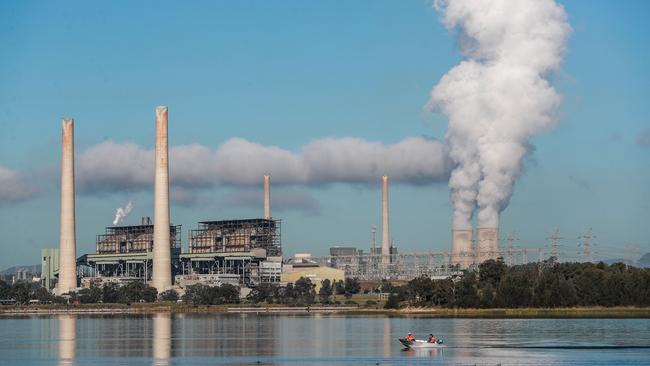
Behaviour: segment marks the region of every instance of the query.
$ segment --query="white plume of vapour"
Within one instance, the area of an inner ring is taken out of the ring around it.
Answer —
[[[113,221],[113,225],[117,225],[123,221],[131,212],[134,206],[132,201],[129,201],[125,207],[124,208],[120,207],[116,209],[115,217]]]
[[[549,73],[560,66],[571,29],[564,9],[553,0],[493,0],[489,1],[463,0],[435,0],[434,7],[442,14],[442,21],[448,29],[457,29],[460,48],[465,59],[450,70],[433,89],[428,106],[445,114],[449,121],[446,137],[450,150],[450,157],[456,165],[449,180],[450,194],[454,208],[453,229],[470,229],[473,214],[478,204],[478,227],[498,228],[500,212],[508,205],[515,181],[521,173],[523,157],[531,150],[529,141],[535,134],[553,127],[561,99],[547,79]]]

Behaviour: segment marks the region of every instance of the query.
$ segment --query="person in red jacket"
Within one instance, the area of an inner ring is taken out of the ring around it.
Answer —
[[[413,336],[411,332],[409,332],[405,338],[405,340],[410,341],[415,341],[415,337]]]

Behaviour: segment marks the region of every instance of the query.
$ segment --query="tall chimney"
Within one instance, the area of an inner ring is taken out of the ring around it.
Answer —
[[[477,262],[481,263],[489,259],[496,259],[499,255],[498,228],[479,228],[477,235]]]
[[[59,275],[57,293],[60,295],[77,288],[76,261],[75,209],[74,166],[74,121],[70,118],[65,118],[62,122],[62,148],[61,171],[61,199],[60,224]]]
[[[270,176],[268,175],[264,175],[264,219],[271,219],[270,208]]]
[[[451,248],[452,255],[451,259],[453,265],[458,264],[463,269],[468,268],[474,261],[474,254],[472,248],[472,229],[454,229],[452,232],[452,250]]]
[[[155,179],[154,208],[154,231],[152,284],[160,293],[166,290],[172,285],[171,270],[170,222],[169,205],[169,175],[168,152],[168,108],[165,106],[160,106],[156,108],[156,133],[155,156]]]
[[[382,264],[387,266],[390,262],[390,234],[389,229],[388,196],[388,176],[384,175],[382,178]]]

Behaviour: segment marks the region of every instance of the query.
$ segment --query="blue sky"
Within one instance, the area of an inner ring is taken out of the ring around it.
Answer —
[[[417,135],[444,140],[447,118],[424,110],[431,89],[447,71],[462,59],[453,35],[443,27],[429,1],[305,2],[301,1],[163,2],[112,1],[98,6],[85,2],[1,2],[0,12],[0,166],[19,174],[29,193],[17,199],[0,199],[1,267],[38,262],[40,248],[58,245],[60,121],[63,116],[75,117],[76,156],[103,142],[133,143],[144,149],[152,149],[155,105],[169,105],[171,146],[198,144],[214,150],[234,136],[264,146],[276,146],[294,153],[314,139],[354,137],[390,145]],[[563,67],[551,79],[564,100],[557,128],[533,139],[536,150],[528,160],[510,203],[501,216],[501,231],[516,230],[519,246],[544,246],[551,230],[559,228],[567,256],[577,253],[577,235],[591,226],[601,256],[620,256],[626,244],[638,249],[640,254],[650,251],[647,226],[650,221],[650,103],[650,47],[648,43],[650,3],[644,1],[563,1],[573,30]],[[273,185],[273,193],[286,201],[273,203],[274,216],[283,219],[283,245],[287,255],[301,250],[323,255],[332,244],[369,247],[371,225],[380,223],[379,176],[377,182]],[[450,250],[451,207],[446,181],[438,179],[427,184],[397,183],[391,185],[391,234],[402,251]],[[126,223],[136,223],[139,217],[152,214],[151,189],[138,187],[130,189],[80,192],[77,197],[77,253],[93,252],[95,236],[111,223],[115,209],[133,198],[136,207]],[[183,225],[184,234],[203,219],[261,216],[261,209],[242,197],[262,186],[223,184],[194,187],[200,199],[172,205],[172,221]]]

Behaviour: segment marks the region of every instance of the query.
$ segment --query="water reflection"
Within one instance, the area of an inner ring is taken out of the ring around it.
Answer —
[[[58,355],[59,360],[58,365],[74,365],[74,361],[76,353],[76,317],[73,315],[59,315],[58,319],[59,323]]]
[[[322,365],[339,364],[393,364],[424,365],[432,362],[450,364],[536,364],[646,364],[650,356],[650,319],[441,319],[421,317],[399,317],[320,315],[175,314],[162,313],[154,315],[68,315],[36,317],[0,317],[0,363],[33,366],[54,364],[84,366],[89,365],[120,364],[142,366],[161,365],[234,364]],[[420,349],[403,351],[396,339],[410,330],[420,339],[431,332],[443,338],[447,349]]]
[[[153,352],[153,366],[168,366],[171,355],[172,329],[172,321],[170,313],[158,313],[153,316],[153,344],[152,348]]]

